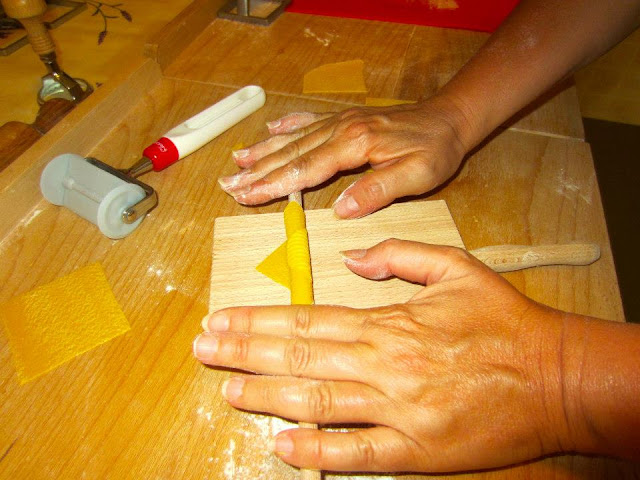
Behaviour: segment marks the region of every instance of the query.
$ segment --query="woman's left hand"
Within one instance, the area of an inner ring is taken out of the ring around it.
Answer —
[[[346,252],[345,264],[355,273],[375,280],[395,276],[427,285],[407,303],[372,309],[319,306],[241,307],[217,311],[203,320],[206,331],[194,343],[196,357],[206,364],[239,369],[261,375],[233,375],[223,388],[224,397],[236,408],[267,413],[309,423],[374,425],[348,433],[295,429],[282,432],[275,437],[274,452],[285,461],[299,467],[338,471],[409,471],[440,472],[499,467],[573,447],[570,432],[576,431],[575,419],[565,418],[561,365],[563,314],[528,299],[471,255],[456,248],[390,240],[369,249]]]

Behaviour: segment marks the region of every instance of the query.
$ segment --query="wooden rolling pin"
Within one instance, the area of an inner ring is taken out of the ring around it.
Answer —
[[[506,272],[541,266],[558,265],[589,265],[600,258],[600,247],[595,244],[564,244],[562,245],[541,245],[537,246],[509,245],[487,246],[469,252],[496,272]]]

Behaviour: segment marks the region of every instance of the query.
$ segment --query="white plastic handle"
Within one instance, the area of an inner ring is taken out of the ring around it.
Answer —
[[[179,158],[185,157],[198,149],[263,106],[266,98],[264,90],[258,86],[246,86],[167,132],[164,136],[173,142],[179,153]]]

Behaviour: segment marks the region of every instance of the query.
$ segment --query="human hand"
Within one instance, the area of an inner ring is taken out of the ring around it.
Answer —
[[[348,433],[295,429],[282,432],[275,437],[273,449],[281,459],[298,467],[337,471],[418,471],[441,472],[497,467],[573,448],[570,432],[576,429],[564,412],[561,364],[561,313],[538,304],[519,293],[510,284],[463,250],[390,239],[368,250],[346,251],[345,264],[355,273],[374,280],[393,276],[428,285],[405,304],[360,310],[343,307],[318,306],[244,307],[217,311],[202,322],[207,331],[194,341],[195,354],[201,362],[262,374],[234,376],[223,387],[224,396],[235,408],[268,413],[308,423],[374,425]]]
[[[375,108],[357,107],[335,114],[294,113],[268,124],[271,137],[248,148],[234,152],[235,162],[244,169],[237,174],[219,179],[220,186],[240,203],[249,205],[260,204],[321,183],[341,171],[350,170],[368,163],[374,171],[366,174],[343,192],[333,205],[336,215],[343,218],[356,218],[373,212],[403,196],[422,194],[435,188],[454,174],[471,145],[463,145],[461,131],[465,126],[464,117],[453,103],[435,97],[420,104]]]

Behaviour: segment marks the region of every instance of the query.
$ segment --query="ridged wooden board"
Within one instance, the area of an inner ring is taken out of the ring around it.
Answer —
[[[352,221],[337,220],[331,209],[307,210],[306,215],[312,265],[315,303],[341,305],[360,308],[402,303],[410,299],[421,287],[399,279],[376,281],[365,279],[354,274],[345,267],[339,251],[370,247],[388,238],[393,238],[464,247],[445,202],[441,200],[397,204],[363,218]],[[276,305],[289,303],[289,290],[258,272],[255,267],[285,240],[283,214],[277,213],[216,218],[214,229],[210,308],[213,310],[230,306],[249,305]]]

